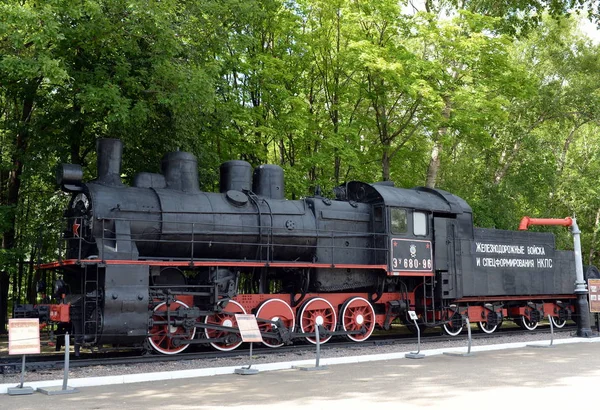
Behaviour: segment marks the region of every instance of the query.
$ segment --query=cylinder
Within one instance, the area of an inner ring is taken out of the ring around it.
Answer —
[[[168,188],[190,193],[199,192],[197,165],[197,161],[194,155],[190,153],[177,151],[165,155],[162,161],[162,170]]]
[[[118,139],[107,139],[98,139],[96,144],[97,154],[97,181],[109,185],[123,185],[120,177],[123,146],[121,141]]]
[[[258,167],[254,170],[253,179],[253,190],[256,195],[274,199],[284,199],[284,173],[282,168],[278,165],[266,164]]]
[[[252,167],[248,162],[239,160],[232,160],[224,163],[220,166],[220,192],[224,193],[230,190],[242,191],[242,192],[251,190]]]

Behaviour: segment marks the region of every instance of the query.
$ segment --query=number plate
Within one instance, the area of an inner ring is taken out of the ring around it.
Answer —
[[[400,271],[423,272],[433,272],[432,251],[431,241],[392,238],[391,243],[391,270],[395,272]]]

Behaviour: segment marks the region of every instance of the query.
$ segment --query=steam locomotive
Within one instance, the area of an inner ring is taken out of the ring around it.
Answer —
[[[489,334],[508,319],[527,329],[534,330],[542,318],[549,316],[559,328],[575,313],[575,253],[556,249],[553,234],[474,228],[471,207],[462,199],[444,190],[423,188],[401,189],[388,182],[374,183],[351,181],[337,188],[333,199],[317,195],[296,200],[284,199],[284,171],[277,165],[262,165],[253,169],[246,161],[227,161],[220,166],[220,193],[204,192],[199,189],[196,158],[188,152],[174,152],[164,156],[161,173],[139,173],[128,187],[121,180],[122,142],[106,138],[97,142],[97,179],[85,183],[81,166],[63,163],[57,178],[62,190],[72,195],[65,217],[64,252],[57,261],[40,265],[40,269],[57,271],[59,278],[54,285],[55,303],[50,305],[49,318],[74,335],[76,347],[99,347],[106,344],[140,346],[165,354],[177,354],[193,344],[208,344],[224,352],[237,348],[242,342],[235,314],[255,314],[265,346],[278,347],[300,338],[316,344],[317,325],[321,344],[338,335],[359,343],[368,339],[376,328],[389,329],[394,321],[412,325],[408,311],[416,311],[419,326],[439,326],[448,334],[459,335],[467,318]]]

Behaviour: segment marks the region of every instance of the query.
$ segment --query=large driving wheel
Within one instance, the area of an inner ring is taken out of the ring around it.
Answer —
[[[153,325],[149,332],[148,340],[153,349],[160,353],[170,355],[179,353],[186,349],[189,345],[182,341],[194,339],[196,331],[195,327],[187,330],[180,326],[173,326],[163,322],[167,322],[167,304],[164,302],[156,306],[153,313],[152,320],[158,323]],[[188,308],[188,305],[180,301],[175,301],[168,305],[169,311],[174,312],[181,308]],[[177,342],[173,342],[177,339]]]
[[[361,331],[364,327],[365,333],[362,334],[347,335],[347,338],[356,342],[361,342],[367,340],[371,335],[375,327],[375,313],[371,304],[365,299],[361,297],[353,297],[346,301],[342,307],[340,321],[344,331]]]
[[[300,311],[298,318],[301,331],[305,333],[314,333],[317,325],[320,325],[329,331],[333,332],[335,330],[336,322],[336,312],[330,302],[322,298],[313,298],[306,301]],[[320,343],[324,343],[330,340],[331,336],[320,336]],[[316,344],[316,337],[305,337],[311,343]]]
[[[293,312],[288,303],[280,299],[270,299],[263,302],[258,309],[256,313],[257,319],[264,319],[274,322],[281,320],[286,328],[292,331],[295,326],[295,320]],[[262,322],[259,320],[258,324],[260,332],[268,332],[273,333],[277,332],[277,327],[275,324]],[[274,338],[270,338],[263,335],[263,342],[266,346],[274,348],[282,346],[284,343],[277,343],[278,340]]]
[[[205,324],[210,325],[215,325],[223,327],[236,328],[237,326],[237,321],[234,314],[244,314],[246,313],[243,307],[236,301],[230,300],[227,304],[223,311],[205,317]],[[216,349],[223,351],[230,351],[235,349],[241,345],[242,343],[241,337],[237,334],[226,330],[205,328],[205,334],[208,339],[219,338],[224,338],[224,341],[214,342],[209,343]]]

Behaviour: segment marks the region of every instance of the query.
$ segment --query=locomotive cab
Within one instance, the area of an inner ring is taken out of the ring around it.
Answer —
[[[473,231],[471,208],[464,200],[445,191],[421,187],[412,189],[395,188],[390,182],[370,184],[359,182],[349,182],[346,187],[349,201],[365,202],[373,205],[373,226],[376,263],[387,266],[388,281],[395,281],[404,292],[404,310],[417,310],[422,322],[434,323],[440,320],[439,307],[447,305],[447,300],[455,295],[457,287],[456,278],[460,273],[460,244],[462,240],[472,241]]]
[[[434,248],[437,241],[445,247],[449,235],[447,225],[452,222],[452,231],[458,232],[458,225],[462,226],[460,233],[461,237],[472,233],[471,208],[461,199],[444,191],[425,188],[404,189],[396,188],[390,183],[367,184],[360,182],[350,182],[347,186],[347,193],[349,201],[365,202],[373,205],[373,231],[375,235],[376,263],[388,265],[388,276],[433,276],[436,264],[434,257]],[[447,257],[438,261],[447,269]]]

